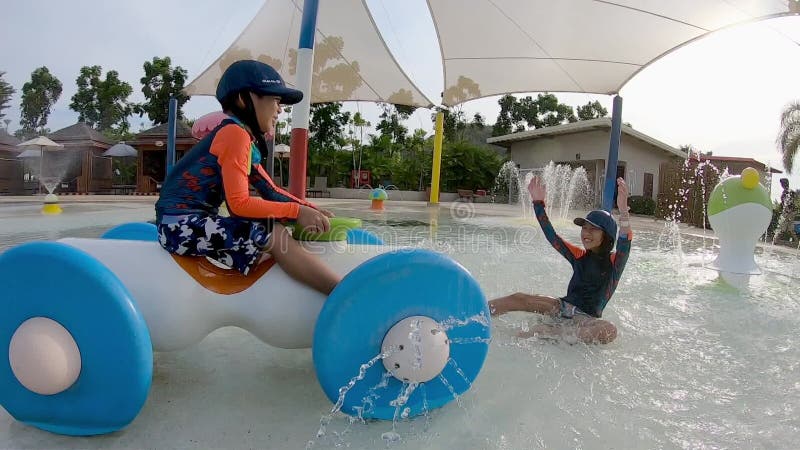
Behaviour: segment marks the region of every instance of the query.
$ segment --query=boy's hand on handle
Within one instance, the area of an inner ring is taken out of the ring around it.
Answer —
[[[328,210],[324,209],[319,209],[320,212],[324,215],[329,218],[335,217],[335,214],[332,212]]]
[[[627,185],[624,179],[620,177],[617,180],[618,193],[617,196],[617,206],[621,214],[622,213],[627,213],[629,208],[628,209],[628,204],[629,190]]]
[[[301,204],[297,218],[297,224],[307,231],[314,233],[320,233],[330,231],[330,222],[324,213],[315,209]]]
[[[531,201],[544,201],[546,196],[546,191],[543,180],[538,176],[533,176],[528,186],[528,190],[531,196]]]

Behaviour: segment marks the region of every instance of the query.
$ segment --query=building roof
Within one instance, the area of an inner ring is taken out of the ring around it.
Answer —
[[[145,138],[165,138],[168,134],[168,124],[161,124],[146,130],[142,131],[136,135],[135,139],[139,140]],[[193,138],[190,127],[185,122],[178,120],[176,128],[176,138]]]
[[[0,150],[21,151],[16,145],[23,141],[10,134],[4,129],[0,129]]]
[[[722,156],[706,155],[699,155],[699,160],[702,161],[735,163],[739,163],[762,167],[765,171],[768,169],[770,173],[783,173],[782,171],[770,166],[767,164],[751,158]],[[697,159],[698,155],[693,155],[691,159]]]
[[[607,117],[602,118],[579,121],[572,123],[524,131],[495,137],[487,139],[487,143],[503,146],[509,148],[513,142],[516,142],[560,135],[580,133],[611,128],[611,119]],[[627,125],[622,125],[622,133],[630,136],[661,149],[673,155],[684,159],[688,156],[684,152],[645,134],[638,131]]]
[[[56,142],[62,143],[66,141],[93,141],[99,143],[113,145],[114,141],[108,138],[84,122],[79,122],[51,133],[47,137]]]

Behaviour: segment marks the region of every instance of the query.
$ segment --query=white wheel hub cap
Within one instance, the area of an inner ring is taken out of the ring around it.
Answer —
[[[449,358],[450,343],[447,334],[441,330],[438,323],[430,317],[422,316],[413,316],[402,320],[396,324],[387,332],[382,344],[382,353],[390,353],[383,361],[385,368],[397,378],[402,381],[414,383],[420,383],[429,381],[439,375],[446,365]]]
[[[81,368],[81,358],[79,349],[71,334],[59,323],[51,319],[43,317],[34,317],[23,322],[13,334],[9,347],[9,361],[13,374],[21,384],[31,391],[43,395],[51,395],[59,393],[71,387],[79,376]]]

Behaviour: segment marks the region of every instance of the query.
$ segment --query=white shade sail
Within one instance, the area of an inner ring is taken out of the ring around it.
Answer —
[[[617,94],[628,80],[648,65],[676,48],[712,32],[729,26],[754,20],[800,13],[800,2],[795,0],[631,0],[427,0],[440,41],[443,62],[445,83],[443,104],[450,106],[481,97],[516,92],[576,92],[606,94]]]
[[[358,100],[390,103],[415,106],[429,107],[433,104],[410,80],[397,63],[384,42],[364,1],[360,0],[320,0],[319,4],[312,85],[312,103]],[[272,65],[290,85],[295,86],[297,51],[302,14],[302,0],[271,0],[266,3],[243,32],[224,54],[184,89],[187,95],[214,95],[218,81],[225,69],[235,61],[243,59],[256,59]]]

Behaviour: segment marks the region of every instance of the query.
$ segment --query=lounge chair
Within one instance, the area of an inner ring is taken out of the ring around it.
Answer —
[[[468,202],[472,202],[475,196],[475,195],[472,190],[458,189],[457,190],[458,196],[460,200]]]
[[[330,197],[330,192],[327,188],[327,177],[315,177],[314,182],[314,188],[307,188],[306,192],[306,196],[311,197]]]

